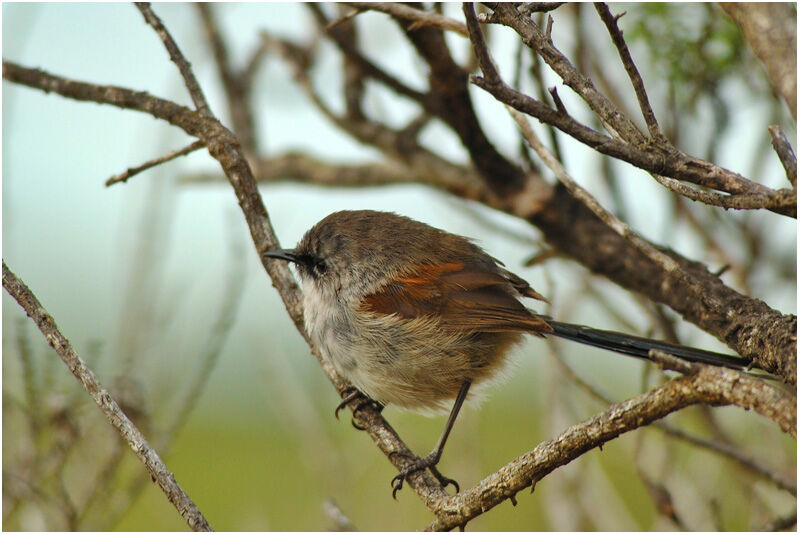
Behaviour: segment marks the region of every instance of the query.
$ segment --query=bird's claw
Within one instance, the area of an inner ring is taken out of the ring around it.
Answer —
[[[334,415],[337,420],[339,419],[339,412],[347,406],[352,400],[356,399],[360,395],[364,395],[354,387],[350,386],[345,389],[342,393],[348,392],[342,399],[335,409]]]
[[[461,489],[456,481],[443,475],[436,466],[438,462],[438,457],[435,452],[423,458],[415,457],[411,464],[402,470],[395,476],[392,479],[390,483],[392,487],[392,496],[396,500],[396,495],[403,487],[404,482],[413,473],[429,469],[440,484],[445,488],[452,483],[457,494]],[[398,452],[393,452],[389,455],[408,455]]]
[[[346,407],[351,401],[361,398],[353,410],[354,414],[366,406],[371,404],[379,412],[383,411],[384,405],[368,397],[364,394],[354,387],[351,386],[346,388],[343,392],[348,392],[337,406],[334,412],[334,415],[337,420],[339,419],[339,412]],[[360,429],[357,425],[356,429]]]

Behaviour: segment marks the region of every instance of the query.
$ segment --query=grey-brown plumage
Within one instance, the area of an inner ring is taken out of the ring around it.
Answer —
[[[520,340],[523,334],[553,335],[640,358],[649,358],[649,350],[658,349],[692,361],[743,369],[742,359],[658,341],[554,321],[529,311],[519,300],[523,297],[545,300],[525,282],[469,240],[396,214],[365,210],[334,212],[309,229],[294,250],[268,251],[265,256],[295,262],[303,284],[305,326],[315,345],[343,377],[372,400],[424,412],[452,408],[448,422],[434,450],[426,457],[414,460],[393,480],[395,493],[409,473],[429,468],[443,485],[453,482],[440,474],[436,466],[453,423],[465,398],[498,374],[509,354],[509,348]]]
[[[465,380],[477,385],[490,378],[505,361],[509,346],[520,340],[522,332],[550,332],[550,326],[519,303],[523,295],[540,298],[525,282],[500,267],[497,262],[469,240],[395,214],[371,211],[348,211],[331,214],[308,231],[295,249],[304,290],[306,327],[311,337],[341,375],[372,399],[417,411],[448,409]]]

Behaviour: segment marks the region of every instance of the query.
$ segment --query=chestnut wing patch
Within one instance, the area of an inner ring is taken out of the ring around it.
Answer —
[[[445,264],[420,266],[410,273],[396,277],[378,291],[365,298],[364,306],[367,311],[385,314],[395,313],[406,318],[429,316],[439,317],[442,328],[470,332],[502,332],[517,331],[548,332],[552,330],[548,324],[525,308],[512,293],[515,284],[500,273],[496,273],[477,263],[450,262]]]

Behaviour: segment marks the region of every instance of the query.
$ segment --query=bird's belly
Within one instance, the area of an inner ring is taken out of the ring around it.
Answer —
[[[485,334],[444,333],[437,324],[426,318],[406,319],[390,316],[367,316],[360,314],[354,317],[343,312],[316,319],[308,329],[317,345],[341,375],[367,396],[377,401],[420,412],[436,412],[448,409],[465,381],[476,384],[494,375],[504,360],[509,340]]]
[[[341,375],[362,392],[374,400],[419,412],[436,412],[448,410],[465,380],[477,385],[494,376],[505,360],[508,339],[500,339],[490,334],[447,334],[429,322],[403,320],[395,323],[382,323],[381,328],[363,329],[326,329],[324,351]]]

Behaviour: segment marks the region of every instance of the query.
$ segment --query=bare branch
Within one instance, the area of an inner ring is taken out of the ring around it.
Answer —
[[[561,53],[547,36],[529,17],[523,17],[512,4],[498,3],[494,11],[498,22],[514,29],[523,39],[526,44],[540,54],[545,62],[563,79],[565,84],[581,96],[602,121],[629,143],[640,144],[646,142],[646,137],[627,117],[620,113],[608,99],[599,91],[595,87],[590,79],[577,71],[568,58]]]
[[[206,116],[212,115],[204,95],[192,71],[189,63],[184,56],[161,21],[152,11],[149,3],[145,2],[137,2],[135,4],[142,14],[146,22],[154,29],[161,39],[165,46],[169,54],[171,60],[175,63],[179,70],[196,108],[200,113]]]
[[[593,86],[590,80],[578,72],[565,56],[558,51],[533,21],[521,16],[510,4],[499,3],[495,13],[502,24],[510,26],[517,31],[525,43],[533,47],[564,81],[586,101],[604,123],[624,141],[601,134],[565,115],[507,86],[499,77],[490,65],[480,64],[486,78],[472,76],[472,82],[489,92],[499,100],[542,121],[555,126],[578,140],[602,153],[622,160],[648,171],[734,194],[741,193],[753,193],[777,196],[776,192],[770,188],[751,181],[740,175],[681,152],[659,138],[649,140]],[[479,58],[488,58],[488,49],[484,52],[477,50],[486,46],[473,39],[473,45]],[[773,211],[787,215],[796,214],[796,207],[782,207]],[[473,15],[467,17],[467,25],[478,25]]]
[[[186,155],[204,147],[206,145],[201,141],[196,141],[183,148],[173,151],[163,156],[146,162],[136,167],[128,168],[125,172],[113,176],[106,180],[105,184],[107,187],[120,182],[127,182],[128,179],[135,175],[148,169],[169,161],[178,157]]]
[[[429,531],[446,530],[465,525],[468,521],[537,482],[553,471],[594,448],[600,446],[624,433],[648,424],[678,410],[694,404],[733,405],[751,409],[776,422],[784,432],[796,436],[796,397],[740,372],[705,365],[696,373],[674,379],[647,392],[611,407],[594,417],[571,427],[554,439],[541,443],[529,452],[512,461],[473,487],[443,501],[437,511],[437,519],[424,528]]]
[[[777,487],[787,491],[793,495],[797,496],[797,483],[789,477],[766,465],[761,461],[725,442],[707,439],[699,437],[664,423],[652,426],[662,431],[669,436],[679,439],[731,459],[747,470],[774,483]]]
[[[507,109],[521,130],[525,139],[546,165],[551,169],[558,179],[574,196],[580,200],[599,218],[622,237],[630,242],[651,260],[669,273],[677,274],[681,271],[676,261],[653,247],[650,243],[643,239],[628,226],[615,217],[599,204],[593,196],[573,180],[562,166],[536,136],[523,114],[508,106]],[[705,288],[697,288],[697,292],[704,292]]]
[[[663,138],[657,120],[649,102],[644,83],[632,58],[629,49],[617,24],[617,20],[621,15],[613,16],[605,3],[595,3],[595,7],[597,11],[607,28],[614,44],[617,48],[622,62],[634,88],[641,111],[651,137],[656,138]]]
[[[246,80],[235,73],[230,63],[227,48],[221,36],[212,12],[213,7],[211,3],[198,2],[196,6],[200,14],[204,29],[215,60],[224,89],[234,131],[247,151],[251,152],[255,151],[255,127],[248,100],[250,95],[250,80]],[[254,58],[258,57],[259,53],[255,52]]]
[[[422,27],[435,27],[447,31],[451,31],[456,33],[465,37],[468,35],[466,27],[463,23],[442,15],[396,3],[368,2],[346,2],[346,4],[363,11],[369,10],[378,11],[389,14],[393,16],[415,22],[415,28]]]
[[[400,95],[404,96],[418,103],[423,104],[427,98],[426,94],[411,88],[392,75],[388,73],[371,61],[337,33],[334,28],[327,33],[342,52],[362,69],[364,75],[372,78],[382,83],[388,88]],[[322,28],[327,28],[329,23],[319,7],[315,4],[308,4],[309,8]]]
[[[527,2],[520,5],[519,10],[520,13],[525,16],[529,16],[533,13],[538,12],[548,12],[556,9],[562,5],[563,5],[567,2]]]
[[[661,421],[656,421],[650,426],[663,432],[668,436],[675,439],[684,441],[695,446],[725,457],[734,461],[747,470],[774,483],[777,487],[787,491],[793,495],[797,496],[797,486],[796,481],[761,462],[757,459],[726,442],[703,438],[690,433]],[[608,405],[616,403],[613,399],[582,378],[572,367],[568,365],[558,352],[551,350],[550,354],[562,372],[579,388],[601,403]]]
[[[475,112],[469,92],[467,72],[454,60],[441,30],[428,27],[417,28],[406,20],[394,17],[417,52],[429,66],[429,97],[424,104],[426,111],[442,120],[452,129],[468,152],[475,166],[491,189],[497,194],[503,196],[519,192],[526,188],[528,180],[520,167],[503,156],[494,146],[486,135]]]
[[[194,503],[178,484],[173,475],[166,467],[156,451],[152,449],[146,439],[125,414],[111,395],[97,380],[93,373],[76,353],[69,342],[60,332],[53,319],[26,285],[12,273],[3,260],[2,267],[3,287],[20,305],[36,324],[51,346],[96,403],[111,424],[128,443],[134,452],[173,505],[194,531],[211,531],[211,527]]]
[[[797,195],[796,190],[785,189],[775,190],[770,194],[764,194],[758,193],[725,195],[701,190],[684,184],[679,181],[656,173],[651,173],[655,180],[670,190],[691,200],[718,207],[745,210],[765,209],[778,212],[791,217],[796,218]]]
[[[40,89],[52,91],[76,99],[110,104],[123,108],[142,111],[182,128],[187,134],[199,136],[213,157],[218,160],[233,188],[248,225],[256,250],[261,253],[279,246],[251,170],[242,152],[236,137],[213,117],[206,117],[187,108],[145,93],[112,86],[102,86],[69,80],[34,69],[29,69],[3,61],[3,78]],[[341,396],[348,386],[336,372],[331,363],[322,357],[310,341],[304,327],[300,292],[296,282],[285,263],[259,255],[261,261],[271,278],[295,326],[307,342],[323,371]],[[403,467],[404,459],[414,455],[374,407],[361,407],[354,415],[355,421],[365,429],[381,450],[399,470]],[[425,472],[410,476],[408,483],[428,504],[435,503],[447,494],[436,479]],[[356,408],[357,400],[350,403],[351,410]]]
[[[772,125],[768,127],[771,138],[772,145],[778,156],[786,172],[787,177],[793,188],[797,189],[797,158],[793,149],[782,128],[778,125]]]
[[[573,195],[578,198],[603,222],[611,228],[624,240],[629,242],[646,257],[664,270],[666,277],[678,279],[698,302],[705,302],[714,307],[709,299],[709,280],[702,281],[696,278],[697,274],[691,275],[686,265],[673,255],[658,249],[635,233],[626,225],[615,218],[572,180],[560,164],[552,156],[536,137],[524,116],[509,107],[512,116],[520,127],[524,136],[544,161]],[[770,359],[764,361],[764,351],[750,352],[751,357],[758,360],[760,366],[767,371],[775,372],[785,378],[791,383],[796,382],[796,357],[790,350],[796,342],[796,334],[786,333],[788,337],[786,349],[790,351],[783,356],[779,367],[788,373],[779,372]],[[796,317],[789,317],[790,323],[796,323]],[[746,352],[739,352],[747,357]]]

